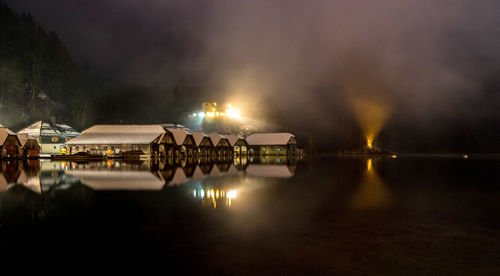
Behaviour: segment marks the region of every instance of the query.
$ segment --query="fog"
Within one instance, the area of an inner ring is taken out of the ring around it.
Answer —
[[[16,0],[7,2],[14,10],[31,12],[46,28],[55,30],[78,61],[88,61],[90,68],[100,74],[127,83],[135,83],[156,89],[159,96],[171,94],[175,85],[195,87],[193,99],[228,100],[240,106],[248,116],[258,116],[270,109],[262,106],[267,104],[279,114],[279,119],[271,112],[268,119],[297,134],[302,140],[311,142],[325,149],[356,146],[362,136],[374,135],[375,143],[396,151],[499,151],[500,96],[498,75],[500,71],[500,2],[493,0],[468,1],[464,0],[310,1],[291,0],[287,1],[204,1],[131,0],[87,1],[63,0],[40,1]]]

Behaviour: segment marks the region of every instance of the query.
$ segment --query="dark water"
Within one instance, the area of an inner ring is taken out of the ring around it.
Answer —
[[[368,274],[427,275],[455,274],[464,275],[500,275],[500,159],[403,157],[395,159],[327,158],[300,161],[280,160],[253,160],[243,164],[222,163],[197,166],[189,162],[177,168],[167,164],[134,163],[80,163],[48,162],[25,164],[3,162],[0,178],[0,238],[3,263],[20,268],[31,268],[54,271],[60,269],[70,274],[88,274],[96,272],[144,272],[214,274],[319,274],[364,275]]]

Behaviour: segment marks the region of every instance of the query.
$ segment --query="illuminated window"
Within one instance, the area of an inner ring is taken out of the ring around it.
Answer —
[[[52,143],[53,141],[54,143],[59,141],[59,138],[57,137],[52,137],[51,139]]]

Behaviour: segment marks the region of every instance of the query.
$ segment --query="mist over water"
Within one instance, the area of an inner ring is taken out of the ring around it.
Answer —
[[[238,1],[64,1],[58,0],[39,2],[17,0],[8,2],[15,10],[32,12],[46,27],[56,30],[78,60],[88,60],[92,69],[126,83],[137,83],[154,91],[143,94],[154,102],[160,101],[162,107],[171,105],[169,96],[178,85],[185,98],[183,106],[188,112],[202,100],[223,99],[239,104],[247,115],[264,118],[294,132],[306,140],[311,138],[319,149],[327,150],[364,145],[366,136],[374,136],[375,143],[395,151],[424,152],[490,152],[500,150],[498,131],[492,131],[500,121],[499,107],[500,37],[500,2],[491,0],[471,1],[458,0],[422,1]],[[141,109],[158,108],[158,114],[165,112],[161,107],[149,106],[137,109],[135,116],[143,120]]]

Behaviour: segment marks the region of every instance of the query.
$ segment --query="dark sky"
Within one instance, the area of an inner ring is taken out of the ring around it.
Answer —
[[[500,114],[499,78],[500,68],[500,0],[423,0],[351,1],[257,0],[253,1],[183,0],[7,0],[9,6],[19,12],[28,11],[49,30],[55,30],[78,61],[87,60],[93,71],[126,82],[133,82],[160,88],[158,93],[168,93],[175,83],[186,81],[199,86],[209,99],[212,94],[221,93],[244,108],[247,113],[257,112],[257,99],[268,99],[284,114],[292,129],[305,133],[309,132],[326,137],[347,136],[352,121],[358,122],[354,128],[361,128],[363,132],[376,132],[396,149],[423,150],[429,145],[446,150],[446,144],[459,143],[456,147],[480,143],[498,143],[499,131]]]

